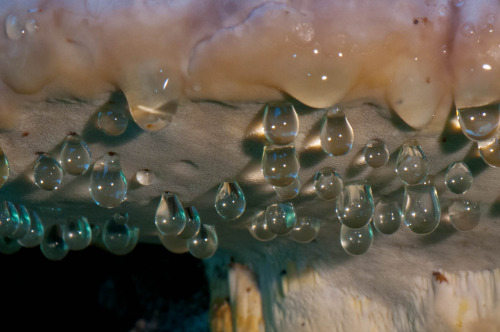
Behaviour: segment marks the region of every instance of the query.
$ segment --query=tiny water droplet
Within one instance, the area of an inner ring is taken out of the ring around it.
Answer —
[[[233,220],[240,217],[244,213],[246,205],[246,201],[245,196],[241,188],[237,182],[222,182],[219,187],[216,194],[215,199],[215,208],[218,214],[223,218],[227,220]]]
[[[129,240],[126,246],[122,248],[116,248],[116,249],[112,251],[110,250],[111,253],[121,256],[126,255],[133,251],[133,250],[136,246],[138,243],[139,239],[140,231],[139,227],[135,226],[130,226],[126,226],[129,227]]]
[[[352,255],[360,255],[366,253],[370,248],[373,242],[373,232],[370,224],[368,224],[363,227],[356,229],[352,229],[344,225],[341,225],[340,236],[341,245],[346,252]]]
[[[312,241],[316,238],[319,233],[320,228],[321,224],[321,220],[316,218],[310,217],[302,217],[298,218],[297,222],[290,234],[290,237],[295,241],[299,243],[308,243]]]
[[[39,188],[50,191],[51,190],[57,190],[62,182],[63,176],[63,171],[61,166],[56,160],[45,153],[42,153],[38,158],[34,166],[34,179],[35,183]]]
[[[343,189],[343,184],[341,176],[330,167],[325,167],[316,172],[314,179],[314,185],[315,191],[318,197],[325,200],[332,200],[337,198]]]
[[[89,190],[92,198],[97,205],[107,208],[113,208],[118,206],[126,199],[127,187],[127,182],[123,173],[120,161],[120,157],[118,154],[110,152],[95,162],[91,173]]]
[[[480,154],[484,162],[493,167],[500,167],[500,141],[497,137],[495,139],[491,141],[484,144],[478,144]]]
[[[365,161],[370,167],[375,168],[379,168],[386,165],[389,160],[390,155],[385,143],[379,139],[373,139],[366,144],[364,151],[364,155]]]
[[[427,159],[421,148],[416,141],[411,141],[404,144],[401,148],[398,155],[397,162],[396,172],[401,180],[406,184],[418,184],[427,176],[428,172],[428,164]]]
[[[88,169],[90,165],[91,157],[90,151],[86,143],[81,138],[81,137],[75,134],[69,134],[65,140],[62,146],[60,156],[60,164],[63,169],[68,173],[72,175],[81,175],[85,173]]]
[[[466,0],[454,0],[452,1],[454,6],[457,7],[462,7],[464,5],[465,1]]]
[[[31,34],[32,34],[38,31],[39,30],[39,26],[36,20],[34,19],[28,19],[25,25],[25,31]]]
[[[297,220],[296,213],[294,207],[292,203],[286,202],[288,203],[276,203],[271,205],[267,207],[265,214],[265,219],[270,231],[277,235],[285,235],[291,232],[295,225]]]
[[[0,203],[0,237],[8,237],[12,235],[19,227],[19,216],[17,210],[14,205],[14,204],[8,201],[4,201]]]
[[[0,188],[6,183],[9,177],[10,171],[10,166],[6,156],[2,149],[0,147]]]
[[[460,231],[467,231],[471,230],[476,227],[479,223],[480,219],[480,204],[470,201],[464,200],[462,201],[454,201],[450,206],[448,210],[449,214],[450,221],[455,228]]]
[[[5,24],[5,30],[7,37],[11,40],[19,40],[23,37],[25,32],[22,25],[21,24],[19,18],[14,14],[10,14],[6,17]]]
[[[188,240],[187,241],[188,248],[190,253],[195,257],[199,259],[205,259],[211,257],[216,252],[218,245],[218,238],[216,232],[215,227],[209,225],[201,224],[200,230],[196,236]]]
[[[293,106],[289,103],[270,103],[266,105],[264,113],[263,122],[264,130],[266,138],[272,143],[281,145],[293,143],[298,133],[299,127],[299,120],[296,112]]]
[[[277,235],[270,230],[265,217],[265,212],[261,211],[254,216],[251,221],[251,225],[249,227],[249,231],[252,236],[259,241],[263,242],[273,240]]]
[[[124,133],[128,126],[129,120],[127,116],[126,111],[123,107],[118,107],[111,105],[110,106],[98,113],[98,128],[102,130],[106,134],[110,136],[118,136]]]
[[[434,231],[437,227],[440,221],[441,211],[439,202],[437,192],[434,186],[418,184],[419,185],[405,186],[404,202],[403,211],[403,216],[405,224],[409,229],[418,234],[428,234]]]
[[[128,213],[124,212],[126,213],[115,213],[113,216],[113,220],[118,223],[123,224],[127,224],[129,219],[129,217]]]
[[[461,32],[464,37],[469,38],[475,35],[475,27],[472,23],[468,22],[465,22],[461,27]]]
[[[41,219],[35,211],[31,211],[30,216],[30,228],[27,234],[23,237],[17,240],[23,247],[30,248],[40,245],[41,242],[44,236],[44,228]]]
[[[446,185],[450,191],[456,194],[462,194],[469,190],[472,186],[473,178],[472,174],[470,170],[466,164],[462,162],[455,162],[449,166],[445,174],[444,180]]]
[[[13,208],[16,208],[15,214],[17,211],[19,223],[17,228],[9,237],[13,239],[20,239],[22,238],[29,232],[31,224],[31,220],[30,215],[28,211],[24,205],[18,203],[17,208],[14,205]]]
[[[499,129],[500,123],[500,104],[490,104],[485,106],[457,109],[457,113],[461,129],[464,135],[470,140],[478,142],[487,140],[493,137]]]
[[[297,197],[300,191],[301,185],[301,181],[299,177],[298,177],[294,179],[294,180],[291,184],[283,187],[273,186],[273,188],[276,194],[281,201],[289,200],[294,198]]]
[[[188,252],[187,241],[176,236],[177,235],[173,235],[161,234],[160,232],[159,236],[160,240],[165,248],[171,252],[174,253],[178,254],[182,254]]]
[[[382,198],[376,206],[374,212],[373,221],[373,225],[377,231],[381,233],[386,235],[393,234],[399,229],[402,219],[403,219],[401,210],[398,203],[396,201],[386,198]]]
[[[40,245],[41,250],[43,254],[47,259],[55,261],[61,260],[67,255],[69,251],[69,247],[63,239],[61,226],[58,224],[56,224],[51,226],[45,233],[44,237]]]
[[[155,223],[158,230],[161,234],[173,235],[177,235],[181,233],[184,228],[186,224],[186,217],[184,209],[181,203],[176,195],[170,192],[162,193],[156,212],[155,219]]]
[[[298,174],[300,167],[299,161],[294,146],[291,145],[287,146],[280,146],[272,145],[270,146],[265,146],[264,148],[261,167],[262,167],[263,174],[268,183],[274,186],[284,187],[293,183]]]
[[[185,208],[186,222],[185,226],[181,233],[178,236],[179,238],[184,239],[189,239],[195,236],[199,231],[201,226],[201,222],[200,217],[195,207],[194,206],[190,206]]]
[[[149,186],[154,180],[155,176],[153,172],[151,170],[147,169],[138,170],[135,176],[138,183],[144,186]]]
[[[321,128],[320,137],[322,147],[325,152],[333,156],[339,156],[347,154],[351,150],[354,140],[353,130],[343,111],[338,107],[333,107],[326,112]]]
[[[342,224],[354,229],[361,228],[370,222],[374,212],[374,206],[371,187],[369,185],[362,183],[354,183],[343,186],[344,188],[337,200],[336,211],[338,217]]]
[[[103,243],[107,250],[114,254],[121,252],[126,249],[129,244],[131,238],[131,234],[130,229],[128,225],[115,222],[113,219],[110,219],[105,222],[102,233],[102,237]]]
[[[82,250],[86,248],[90,245],[92,238],[92,233],[89,222],[86,217],[82,216],[77,218],[72,217],[68,220],[66,225],[63,230],[63,237],[65,241],[71,250]]]

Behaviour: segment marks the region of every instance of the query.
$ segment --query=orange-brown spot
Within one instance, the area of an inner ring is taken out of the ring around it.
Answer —
[[[432,274],[436,281],[440,283],[446,282],[447,284],[448,282],[448,281],[446,277],[441,273],[437,271],[434,271]]]
[[[22,133],[22,137],[27,137],[29,134],[30,133],[26,131]]]

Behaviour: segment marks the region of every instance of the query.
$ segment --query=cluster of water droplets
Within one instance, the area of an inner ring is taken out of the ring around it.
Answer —
[[[8,39],[13,41],[17,41],[21,40],[24,36],[28,34],[32,34],[36,33],[39,29],[39,25],[35,18],[30,18],[23,20],[17,15],[12,13],[6,16],[4,28]],[[35,8],[28,11],[29,15],[38,12],[38,9]]]

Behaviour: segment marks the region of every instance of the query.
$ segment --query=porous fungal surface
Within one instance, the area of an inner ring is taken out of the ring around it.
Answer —
[[[2,1],[0,5],[0,145],[10,165],[10,174],[0,190],[0,198],[38,212],[45,227],[65,224],[68,217],[86,216],[90,224],[102,226],[116,215],[128,213],[128,225],[142,242],[162,243],[173,252],[190,252],[200,259],[211,255],[202,249],[205,237],[218,249],[205,263],[212,288],[211,330],[217,331],[495,331],[500,327],[498,238],[500,145],[497,131],[500,121],[500,5],[494,0],[364,1],[159,0],[103,1]],[[373,209],[382,198],[402,207],[404,221],[394,235],[376,232]],[[336,172],[348,189],[334,200],[318,198],[315,174],[327,166],[324,175]],[[89,169],[78,175],[79,169],[68,170],[60,156],[76,133],[85,143],[77,140],[81,158],[90,150]],[[321,227],[316,239],[305,245],[303,235],[283,235],[305,217]],[[270,205],[264,218],[277,237],[269,242],[256,241],[248,229]],[[167,239],[158,236],[175,228],[170,215],[187,218],[194,230],[198,225],[196,212],[183,213],[182,207],[195,206],[202,225],[197,236],[187,235],[186,221]],[[373,244],[360,251],[348,245],[355,237],[339,237],[368,223],[366,237],[373,232]],[[364,146],[376,138],[385,145],[388,160],[370,162]],[[16,235],[1,228],[8,223],[4,208],[0,220],[2,250],[7,253]],[[52,227],[42,244],[57,242],[57,229]],[[214,198],[229,192],[237,193],[237,203]],[[298,125],[292,131],[272,132],[286,123]],[[367,202],[368,208],[353,217],[350,213]],[[127,222],[117,215],[114,232]],[[134,248],[125,246],[113,248],[118,255]],[[112,236],[96,244],[109,247]],[[225,204],[235,204],[239,210],[228,211]],[[448,171],[450,165],[461,160],[465,163]],[[0,158],[2,176],[7,162]]]

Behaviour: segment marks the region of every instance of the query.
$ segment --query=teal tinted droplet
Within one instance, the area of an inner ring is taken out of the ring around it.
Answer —
[[[151,170],[147,169],[138,170],[135,176],[138,183],[144,186],[148,186],[149,185],[153,182],[155,177],[153,172]]]
[[[7,158],[5,154],[1,148],[0,149],[0,188],[6,183],[9,177],[10,173],[10,166]]]
[[[466,164],[462,162],[457,162],[450,165],[447,170],[445,174],[445,183],[450,191],[456,194],[462,194],[469,190],[472,186],[473,178],[472,174],[470,170]]]
[[[419,184],[420,185],[405,186],[404,203],[403,210],[404,222],[409,229],[418,234],[428,234],[434,231],[437,227],[439,223],[441,214],[440,204],[438,198],[437,192],[434,186],[425,185]]]
[[[120,161],[120,156],[116,153],[110,152],[103,157],[95,162],[91,174],[89,190],[92,198],[97,205],[107,208],[113,208],[118,206],[125,200],[127,191],[127,182],[123,173]]]
[[[215,208],[218,214],[223,218],[227,220],[233,220],[240,217],[244,213],[246,205],[246,201],[245,196],[241,188],[237,182],[222,182],[219,187],[216,194],[215,199]]]
[[[282,103],[270,103],[266,105],[264,113],[263,122],[265,136],[271,143],[280,145],[293,143],[298,133],[299,127],[299,120],[296,112],[293,106],[289,103]]]
[[[297,222],[289,236],[295,241],[299,243],[308,243],[312,241],[316,238],[319,233],[321,224],[321,220],[317,218],[311,217],[299,217]]]
[[[279,146],[273,145],[271,146],[266,146],[264,149],[261,165],[264,177],[268,183],[274,186],[282,187],[287,186],[293,183],[298,174],[300,167],[299,161],[294,146]]]
[[[218,238],[216,232],[215,227],[213,226],[202,224],[200,230],[196,236],[186,241],[190,254],[199,259],[205,259],[211,257],[216,252],[218,245]]]
[[[252,236],[259,241],[263,242],[273,240],[277,235],[270,230],[265,217],[265,212],[261,211],[252,218],[250,228],[249,226],[249,231]]]
[[[457,109],[457,113],[461,129],[465,136],[470,140],[479,142],[487,140],[493,137],[498,130],[500,125],[500,104],[490,104],[485,106]]]
[[[68,173],[72,175],[81,175],[85,173],[88,169],[90,165],[91,157],[90,151],[87,145],[81,138],[81,137],[75,134],[68,135],[63,144],[60,155],[60,164],[63,169]]]
[[[8,201],[4,201],[0,203],[0,237],[8,237],[12,235],[19,227],[19,218],[18,213],[13,203]]]
[[[362,228],[370,222],[374,212],[374,206],[371,188],[369,185],[362,183],[346,184],[342,192],[337,199],[336,212],[339,219],[343,225],[353,229]]]
[[[454,201],[450,206],[448,210],[450,220],[452,224],[457,230],[462,231],[469,231],[476,227],[480,221],[481,210],[480,212],[480,204],[478,203],[466,200],[461,200],[459,201]]]
[[[18,239],[22,238],[29,232],[31,224],[31,218],[29,213],[25,206],[21,204],[18,204],[16,210],[18,215],[19,225],[17,228],[9,237],[14,239]],[[12,217],[12,212],[11,215]]]
[[[373,232],[370,224],[368,224],[363,227],[356,229],[352,229],[344,225],[341,226],[340,234],[340,238],[341,244],[344,250],[348,253],[352,255],[360,255],[366,253],[370,248],[373,242]]]
[[[60,164],[56,160],[45,153],[42,153],[38,158],[34,166],[34,179],[35,183],[39,188],[50,191],[58,189],[62,181],[63,177],[63,170]]]
[[[124,224],[128,223],[129,217],[128,213],[124,212],[126,213],[115,213],[113,216],[113,220],[118,223],[123,224]]]
[[[265,219],[270,231],[277,235],[285,235],[291,232],[296,224],[297,219],[295,209],[292,203],[286,202],[288,203],[276,203],[271,205],[267,207],[265,214]]]
[[[11,13],[6,17],[5,22],[5,31],[8,38],[8,39],[13,40],[19,40],[24,36],[25,32],[21,23],[18,16],[14,14]]]
[[[133,251],[138,243],[139,239],[140,231],[139,227],[135,226],[129,226],[130,237],[128,242],[126,246],[120,249],[120,248],[116,249],[112,251],[110,250],[111,253],[121,256],[126,255]]]
[[[107,250],[113,253],[120,252],[124,250],[129,244],[131,238],[130,229],[128,225],[115,222],[113,219],[106,221],[102,231],[102,239],[103,243]]]
[[[492,140],[484,143],[478,143],[479,151],[482,158],[484,162],[493,167],[500,167],[500,139],[496,138]]]
[[[161,234],[176,235],[182,232],[186,224],[186,217],[184,209],[181,203],[176,195],[170,192],[166,192],[161,195],[160,200],[156,212],[155,219],[155,223],[158,230]]]
[[[70,217],[67,222],[63,230],[63,237],[65,241],[71,250],[82,250],[86,248],[90,245],[92,238],[92,233],[90,225],[86,217],[83,216],[79,217]]]
[[[161,234],[160,232],[159,237],[161,242],[165,248],[171,252],[178,254],[188,253],[187,241],[178,237],[175,235]]]
[[[109,136],[118,136],[124,133],[128,126],[129,120],[127,116],[126,110],[122,107],[116,107],[110,104],[110,106],[100,112],[99,111],[97,125],[103,132]]]
[[[321,128],[320,135],[321,146],[325,152],[333,156],[339,156],[347,154],[351,150],[354,140],[354,134],[352,128],[343,111],[338,107],[334,107],[326,111]]]
[[[195,207],[194,206],[190,206],[185,208],[186,222],[185,226],[181,233],[178,236],[179,238],[184,239],[189,239],[195,236],[199,231],[201,226],[201,222],[200,217]]]
[[[17,241],[17,240],[11,238],[5,237],[0,237],[0,253],[8,255],[11,254],[17,253],[22,247]]]
[[[337,198],[343,189],[343,184],[341,176],[331,167],[325,167],[316,172],[314,179],[314,186],[315,192],[320,199],[328,200],[332,200]]]
[[[41,250],[43,254],[47,259],[56,261],[61,260],[67,255],[69,251],[69,247],[64,240],[62,234],[62,229],[60,225],[56,224],[49,227],[45,234],[43,239],[40,245]]]
[[[294,198],[298,196],[300,191],[301,185],[301,181],[299,177],[296,177],[293,182],[289,185],[283,187],[273,186],[273,188],[276,194],[281,201],[289,200]]]
[[[364,149],[364,155],[365,161],[370,167],[375,168],[379,168],[385,166],[389,160],[390,155],[385,143],[379,139],[373,139],[367,143]]]
[[[23,237],[17,240],[23,247],[30,248],[40,245],[41,242],[44,236],[44,228],[41,219],[35,211],[30,211],[30,228],[27,234]]]
[[[428,172],[428,164],[427,159],[421,148],[416,141],[411,141],[404,144],[400,149],[398,157],[397,162],[396,172],[400,179],[406,184],[417,184],[421,182],[427,176]]]
[[[381,233],[386,235],[393,234],[399,229],[402,219],[402,213],[398,203],[391,199],[386,198],[382,198],[376,206],[374,212],[373,221],[373,225],[377,231]]]

